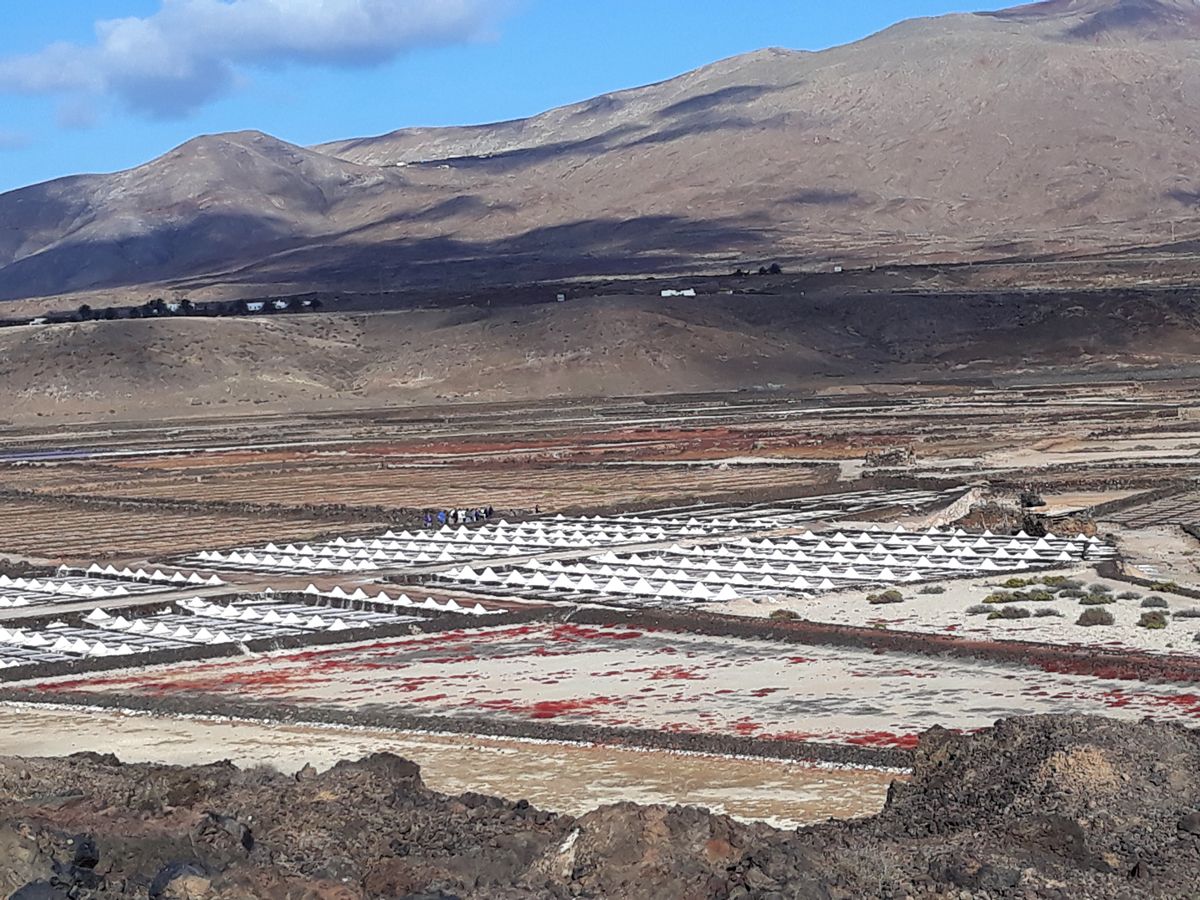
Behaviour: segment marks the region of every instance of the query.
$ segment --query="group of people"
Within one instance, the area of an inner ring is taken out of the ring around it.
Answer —
[[[441,510],[436,511],[426,510],[424,518],[426,528],[432,527],[435,523],[439,526],[449,524],[453,525],[478,523],[489,520],[493,517],[495,512],[492,506],[484,508]]]

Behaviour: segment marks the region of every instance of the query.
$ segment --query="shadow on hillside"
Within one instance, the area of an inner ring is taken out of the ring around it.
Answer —
[[[178,228],[167,224],[150,234],[105,241],[68,241],[0,268],[0,300],[28,298],[76,291],[123,287],[169,280],[184,275],[226,267],[230,261],[246,260],[251,253],[258,259],[294,247],[306,240],[281,221],[260,215],[206,214]],[[91,301],[94,306],[104,305],[102,301]]]
[[[294,280],[300,270],[306,279],[335,288],[354,279],[369,286],[382,282],[386,288],[455,283],[554,279],[579,274],[607,275],[668,272],[693,262],[697,255],[716,253],[751,253],[768,245],[766,233],[752,222],[696,221],[670,216],[649,216],[629,220],[597,219],[540,228],[495,241],[469,241],[450,237],[404,238],[375,243],[352,243],[307,247],[283,253],[221,279],[246,283]]]
[[[767,235],[755,221],[699,221],[670,216],[648,216],[629,220],[599,219],[545,227],[493,241],[471,241],[448,236],[323,243],[271,227],[271,222],[249,216],[210,215],[179,229],[166,229],[138,238],[60,246],[0,269],[0,299],[15,299],[90,289],[122,288],[155,282],[226,283],[301,283],[328,290],[348,289],[356,283],[362,286],[425,286],[518,279],[539,280],[574,274],[604,275],[666,272],[694,262],[697,255],[717,253],[750,254],[768,245]],[[436,220],[482,207],[477,198],[465,197],[406,217]]]
[[[1065,35],[1070,38],[1082,40],[1092,39],[1109,32],[1114,32],[1165,24],[1170,15],[1170,11],[1157,4],[1151,5],[1123,5],[1118,8],[1103,10],[1092,15],[1082,22],[1066,31]]]
[[[1188,207],[1200,207],[1200,190],[1196,191],[1189,191],[1178,189],[1167,192],[1166,197]]]
[[[645,134],[651,126],[631,124],[621,126],[587,138],[542,144],[483,155],[440,158],[412,165],[433,168],[444,166],[466,171],[483,171],[491,175],[504,174],[524,168],[573,156],[586,156],[691,138],[699,135],[727,131],[786,127],[791,122],[787,114],[760,119],[730,114],[718,119],[712,119],[695,112],[687,119],[681,112],[672,127]]]
[[[501,174],[566,156],[589,155],[613,149],[621,145],[617,143],[621,138],[647,130],[644,126],[626,125],[586,138],[548,143],[484,155],[452,157],[446,157],[412,165],[411,167],[435,168],[443,166],[464,170],[486,170],[490,173]]]
[[[684,100],[666,107],[658,112],[659,118],[671,118],[710,111],[714,108],[727,105],[739,105],[751,102],[765,96],[795,87],[796,84],[781,86],[748,84],[730,86]]]
[[[822,206],[849,206],[863,203],[864,199],[859,192],[820,188],[811,188],[802,190],[780,198],[779,202],[784,204]]]
[[[479,218],[495,212],[517,212],[518,206],[508,203],[488,204],[477,195],[471,194],[464,194],[435,204],[422,210],[399,212],[362,227],[343,233],[344,235],[376,228],[383,224],[407,222],[417,223],[426,222],[438,222],[457,217],[472,217]]]
[[[88,203],[77,193],[71,193],[77,184],[85,181],[88,176],[70,176],[0,194],[3,198],[4,220],[0,221],[0,267],[9,264],[38,230],[60,222],[78,222],[88,214]]]

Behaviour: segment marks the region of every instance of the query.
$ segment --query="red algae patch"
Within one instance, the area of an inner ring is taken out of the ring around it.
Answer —
[[[1200,719],[1200,694],[1159,684],[1143,690],[1134,682],[976,661],[819,646],[797,648],[749,638],[713,637],[662,630],[542,623],[446,632],[306,650],[39,681],[32,688],[46,695],[98,695],[111,703],[125,696],[195,699],[201,708],[206,698],[294,707],[302,717],[305,708],[519,721],[798,741],[820,741],[876,748],[911,749],[922,731],[935,725],[964,731],[989,725],[998,718],[1037,713],[1089,713],[1190,722]]]

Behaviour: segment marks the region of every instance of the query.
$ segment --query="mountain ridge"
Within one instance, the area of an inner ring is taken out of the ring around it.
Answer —
[[[451,268],[459,278],[505,281],[717,270],[773,258],[798,266],[1095,254],[1200,235],[1200,144],[1192,99],[1200,92],[1200,5],[1196,0],[1051,0],[1002,11],[910,20],[853,43],[818,52],[767,49],[723,60],[659,83],[609,93],[524,119],[485,125],[399,131],[302,148],[257,132],[201,136],[138,168],[110,175],[74,176],[0,195],[0,298],[28,298],[107,289],[122,297],[160,288],[232,296],[341,287],[362,290],[441,283]]]

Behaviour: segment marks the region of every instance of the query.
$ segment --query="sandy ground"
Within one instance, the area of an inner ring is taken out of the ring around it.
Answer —
[[[1087,585],[1106,584],[1114,596],[1127,592],[1137,593],[1139,598],[1118,600],[1103,607],[1114,616],[1114,626],[1085,628],[1075,622],[1086,608],[1075,599],[1008,604],[1028,609],[1033,613],[1046,608],[1059,611],[1062,617],[1039,617],[1015,620],[989,620],[986,615],[968,615],[967,610],[995,592],[1007,590],[1001,586],[1007,576],[940,582],[946,593],[928,596],[920,593],[920,585],[898,587],[906,598],[903,603],[875,606],[866,603],[867,591],[860,589],[817,595],[810,599],[789,599],[774,603],[743,600],[721,606],[722,612],[763,618],[778,609],[788,609],[811,621],[862,627],[883,627],[895,630],[928,633],[949,633],[992,640],[1012,640],[1064,645],[1127,648],[1154,653],[1199,655],[1200,618],[1171,618],[1167,628],[1153,631],[1137,626],[1142,613],[1141,600],[1155,592],[1098,577],[1094,570],[1084,568],[1046,573],[1073,578]],[[1168,594],[1154,594],[1167,601],[1170,612],[1200,608],[1200,602]],[[1033,578],[1037,576],[1022,572],[1021,577]]]
[[[1164,438],[1139,434],[1125,439],[1105,438],[1087,438],[1064,440],[1048,439],[1017,448],[1006,447],[981,454],[981,466],[986,469],[1025,468],[1038,468],[1050,465],[1069,465],[1081,466],[1100,463],[1118,463],[1136,460],[1145,463],[1174,463],[1180,465],[1196,464],[1196,435],[1188,434]]]
[[[1104,523],[1104,529],[1113,532],[1128,563],[1145,577],[1153,580],[1170,581],[1189,587],[1200,587],[1200,543],[1176,525],[1132,528],[1120,526],[1113,523]]]
[[[284,704],[302,717],[305,709],[330,708],[339,710],[539,722],[838,743],[879,747],[912,747],[919,733],[935,725],[966,730],[989,726],[999,718],[1040,713],[1085,713],[1194,723],[1200,716],[1200,699],[1185,685],[1148,685],[972,661],[662,632],[563,625],[533,624],[383,640],[377,642],[40,681],[35,686],[44,696],[84,694],[113,697],[193,697],[200,712],[207,701]]]
[[[624,801],[702,806],[746,820],[762,820],[786,829],[829,819],[872,815],[882,808],[888,784],[900,775],[880,771],[845,769],[784,762],[469,737],[425,735],[347,728],[283,725],[200,718],[165,718],[88,709],[0,705],[0,755],[57,756],[86,750],[116,754],[123,761],[193,765],[228,759],[241,767],[265,765],[290,773],[310,764],[322,771],[340,760],[356,759],[373,752],[388,751],[416,761],[429,788],[451,794],[473,791],[529,801],[539,807],[580,815],[600,805]]]
[[[1142,492],[1139,490],[1126,490],[1122,491],[1079,491],[1055,493],[1040,492],[1046,505],[1036,509],[1039,514],[1050,516],[1061,516],[1076,513],[1098,505],[1128,498]]]

